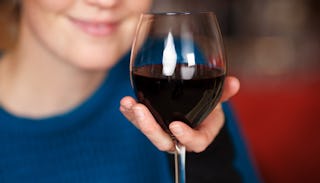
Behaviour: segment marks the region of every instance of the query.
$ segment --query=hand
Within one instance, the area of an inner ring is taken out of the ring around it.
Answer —
[[[221,106],[221,102],[224,102],[237,93],[240,87],[240,83],[238,79],[229,75],[225,80],[224,88],[222,96],[220,102],[217,106],[204,120],[195,130],[191,128],[183,122],[177,121],[172,122],[169,126],[169,128],[172,133],[178,140],[181,144],[185,145],[188,151],[200,152],[204,151],[207,147],[214,139],[217,135],[222,127],[223,126],[225,117]],[[126,96],[120,102],[120,110],[128,120],[132,122],[137,128],[141,130],[158,149],[164,151],[171,151],[171,152],[175,149],[174,144],[171,137],[164,131],[156,121],[150,112],[147,107],[140,103],[138,103],[131,97]]]

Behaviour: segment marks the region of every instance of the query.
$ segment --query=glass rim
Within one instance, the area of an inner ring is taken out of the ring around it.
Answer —
[[[170,11],[166,12],[145,12],[140,14],[143,16],[180,16],[195,15],[210,14],[215,16],[215,13],[212,11]]]

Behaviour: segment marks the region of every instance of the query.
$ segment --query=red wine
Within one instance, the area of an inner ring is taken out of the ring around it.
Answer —
[[[188,67],[182,64],[178,64],[172,76],[166,76],[162,74],[163,70],[162,65],[150,65],[132,68],[132,81],[136,96],[140,102],[147,106],[157,121],[163,129],[169,132],[168,125],[173,121],[182,121],[192,127],[197,126],[208,114],[215,106],[219,100],[221,95],[225,76],[224,72],[221,69],[208,67],[209,66],[199,65]],[[189,69],[189,76],[184,76],[182,72],[184,67],[185,68]]]

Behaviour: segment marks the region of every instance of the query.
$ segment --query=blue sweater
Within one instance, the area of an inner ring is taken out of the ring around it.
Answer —
[[[128,64],[128,54],[110,71],[106,79],[93,95],[76,108],[64,114],[43,119],[30,119],[12,115],[0,107],[0,183],[68,183],[72,182],[79,183],[173,183],[172,164],[169,162],[170,158],[166,153],[158,151],[141,132],[125,119],[119,111],[119,102],[122,97],[128,95],[134,95],[130,84]],[[234,182],[259,182],[249,157],[229,104],[225,103],[223,106],[226,113],[226,124],[214,141],[205,152],[199,154],[187,153],[187,183]]]
[[[165,153],[159,151],[131,124],[127,121],[119,111],[119,102],[122,97],[128,95],[133,94],[130,85],[128,65],[127,59],[124,59],[111,70],[108,77],[97,91],[87,100],[80,106],[65,114],[44,119],[36,120],[14,116],[3,109],[0,108],[0,183],[28,182],[33,183],[39,182],[54,183],[68,183],[72,182],[81,183],[101,182],[106,183],[170,183],[172,180],[168,159]]]

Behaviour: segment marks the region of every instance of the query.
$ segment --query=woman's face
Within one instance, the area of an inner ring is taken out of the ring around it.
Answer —
[[[22,0],[21,28],[22,36],[30,36],[38,46],[45,48],[46,52],[61,60],[67,61],[78,67],[89,69],[107,69],[114,65],[117,60],[125,53],[129,50],[134,34],[136,26],[140,13],[148,10],[151,5],[151,0],[59,0]]]

